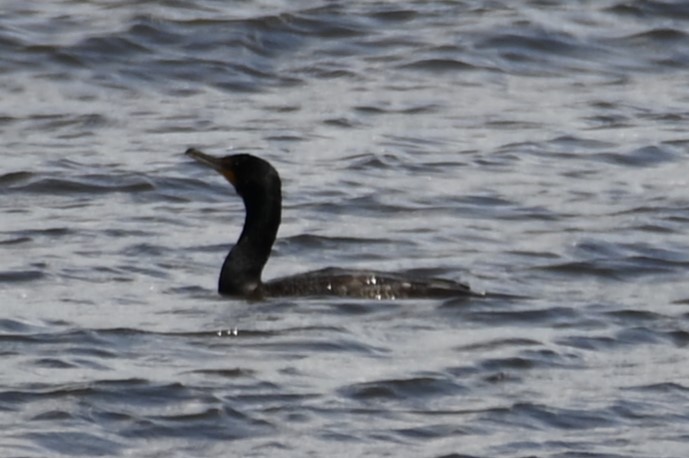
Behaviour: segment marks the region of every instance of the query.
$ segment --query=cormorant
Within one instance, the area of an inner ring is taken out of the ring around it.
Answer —
[[[232,184],[244,203],[246,214],[243,229],[237,242],[226,257],[220,273],[218,289],[221,295],[259,299],[267,297],[294,296],[334,296],[378,299],[431,298],[477,295],[467,285],[450,280],[434,278],[413,278],[406,275],[364,270],[350,270],[332,267],[269,281],[264,283],[261,278],[262,271],[269,257],[281,220],[282,199],[280,176],[269,162],[253,155],[239,154],[222,157],[212,156],[190,147],[185,154],[219,172]]]

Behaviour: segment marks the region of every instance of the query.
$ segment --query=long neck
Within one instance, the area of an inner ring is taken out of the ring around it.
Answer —
[[[260,291],[261,281],[261,273],[269,257],[281,220],[281,194],[279,178],[272,181],[269,186],[243,190],[242,195],[246,212],[244,227],[236,245],[232,249],[226,258],[221,271],[219,282],[219,293],[227,295],[241,295],[246,296],[255,294]]]

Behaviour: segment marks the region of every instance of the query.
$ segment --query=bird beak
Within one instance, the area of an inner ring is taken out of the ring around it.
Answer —
[[[236,176],[233,170],[226,165],[221,158],[209,155],[201,151],[194,148],[189,148],[185,153],[185,155],[189,156],[201,163],[212,168],[224,176],[230,183],[234,185],[236,181]]]

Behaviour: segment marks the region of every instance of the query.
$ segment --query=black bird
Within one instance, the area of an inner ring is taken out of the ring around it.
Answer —
[[[239,154],[222,157],[215,157],[190,147],[185,154],[219,172],[232,184],[244,203],[246,213],[244,227],[238,240],[225,259],[220,274],[218,290],[221,295],[260,299],[267,297],[294,296],[335,296],[379,299],[430,298],[482,295],[472,292],[467,285],[450,280],[433,278],[429,279],[415,278],[406,275],[374,271],[350,270],[332,267],[265,282],[261,280],[262,271],[269,257],[281,220],[282,199],[280,178],[276,170],[266,160],[247,154]]]

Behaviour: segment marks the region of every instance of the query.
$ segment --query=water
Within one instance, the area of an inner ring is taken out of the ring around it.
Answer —
[[[682,1],[283,2],[273,1],[62,2],[3,2],[0,15],[2,167],[0,171],[0,355],[0,455],[7,457],[82,456],[167,456],[684,457],[689,449],[689,363],[687,196],[689,9]],[[211,153],[248,152],[270,159],[283,176],[285,203],[283,223],[265,278],[328,266],[421,272],[469,282],[474,289],[518,295],[515,299],[380,302],[343,299],[273,300],[255,304],[219,298],[214,289],[222,259],[240,231],[244,209],[229,185],[182,154],[191,145]]]

